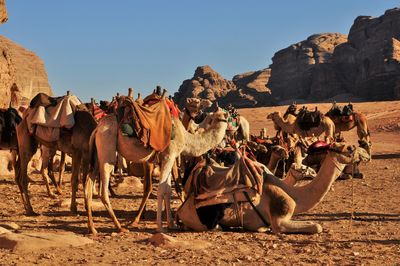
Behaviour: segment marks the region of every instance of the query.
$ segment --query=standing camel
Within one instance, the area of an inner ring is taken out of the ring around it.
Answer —
[[[82,168],[83,172],[83,177],[86,178],[89,165],[89,145],[90,135],[96,126],[96,122],[90,113],[86,111],[76,111],[74,116],[75,124],[68,133],[61,133],[59,140],[52,142],[47,142],[35,136],[30,135],[26,118],[26,116],[17,127],[18,147],[19,154],[17,163],[18,169],[16,172],[16,182],[19,187],[25,209],[27,215],[37,215],[33,209],[30,201],[28,189],[28,183],[27,166],[31,158],[36,151],[38,144],[45,146],[51,151],[56,149],[68,154],[72,154],[72,170],[71,185],[72,189],[71,204],[70,208],[72,213],[77,213],[76,196],[78,185],[78,179]],[[48,162],[48,158],[42,163]]]
[[[327,142],[331,142],[334,139],[335,125],[331,119],[327,116],[321,115],[321,120],[319,125],[311,128],[307,130],[301,129],[298,122],[299,122],[298,118],[294,119],[294,116],[289,114],[288,119],[284,119],[279,111],[268,114],[267,119],[271,119],[273,121],[276,128],[281,128],[285,132],[289,134],[296,134],[302,138],[315,136],[317,137],[325,133],[325,138]]]
[[[95,164],[94,170],[87,181],[85,188],[85,201],[87,205],[88,217],[88,226],[91,233],[96,234],[97,232],[94,226],[91,206],[93,184],[98,170],[100,173],[101,190],[100,193],[101,199],[119,232],[127,231],[127,229],[122,228],[112,209],[107,189],[111,172],[116,159],[116,151],[129,161],[136,162],[145,162],[149,160],[154,156],[155,152],[151,147],[145,147],[137,138],[131,138],[122,135],[119,129],[117,118],[115,115],[109,115],[101,120],[98,126],[91,136],[91,147],[93,147],[93,152],[97,152],[97,157],[98,165]],[[212,123],[210,127],[203,132],[198,134],[192,134],[186,131],[181,121],[177,117],[172,117],[172,121],[174,133],[174,137],[164,151],[160,153],[161,165],[160,179],[157,194],[158,203],[157,208],[157,229],[162,231],[162,217],[161,217],[163,202],[165,202],[165,208],[169,227],[173,227],[173,221],[171,218],[170,203],[171,189],[171,180],[170,176],[171,170],[176,159],[180,154],[194,156],[200,156],[221,142],[225,134],[227,126],[227,114],[220,109],[212,115]]]

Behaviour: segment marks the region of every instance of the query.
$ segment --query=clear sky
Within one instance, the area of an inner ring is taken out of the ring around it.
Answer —
[[[167,88],[170,94],[177,91],[183,80],[191,78],[197,66],[208,64],[225,78],[230,79],[236,74],[268,67],[275,52],[300,41],[315,33],[336,32],[347,34],[355,18],[360,15],[380,16],[388,9],[399,6],[399,1],[383,0],[337,0],[333,1],[313,0],[281,0],[277,1],[257,0],[168,0],[16,0],[6,0],[10,20],[0,28],[0,34],[5,36],[38,54],[45,63],[51,85],[56,95],[63,95],[68,88],[83,100],[87,100],[91,97],[98,99],[109,99],[118,91],[125,92],[128,87],[134,87],[135,95],[139,91],[146,94],[153,90],[157,84]]]

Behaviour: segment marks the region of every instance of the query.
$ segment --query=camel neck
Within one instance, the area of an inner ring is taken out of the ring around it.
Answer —
[[[280,159],[279,155],[278,155],[273,152],[271,153],[271,157],[267,165],[267,167],[271,172],[275,174],[276,170],[277,167],[280,160]]]
[[[322,164],[320,169],[316,177],[308,184],[304,186],[300,187],[294,187],[296,190],[293,195],[296,202],[295,214],[305,212],[311,209],[321,202],[330,188],[333,183],[343,170],[346,165],[339,163],[335,157],[333,157],[328,153]]]
[[[295,126],[291,124],[281,116],[282,115],[278,113],[274,118],[273,120],[279,128],[280,128],[285,132],[291,134],[295,133],[293,129],[293,126]]]
[[[185,139],[186,137],[185,147],[182,153],[192,156],[196,157],[200,156],[216,146],[223,140],[226,131],[227,125],[226,121],[219,121],[208,129],[201,133],[196,134],[192,134],[188,132],[185,132]]]

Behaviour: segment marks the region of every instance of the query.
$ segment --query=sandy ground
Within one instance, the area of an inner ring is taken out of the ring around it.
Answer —
[[[0,265],[23,265],[30,264],[53,265],[78,264],[132,264],[137,265],[212,264],[297,265],[301,264],[376,265],[380,264],[393,265],[400,265],[400,166],[400,102],[354,103],[355,109],[366,113],[369,120],[372,137],[374,159],[370,163],[360,166],[367,178],[335,182],[333,191],[329,192],[321,204],[308,213],[296,216],[296,219],[318,221],[323,227],[323,233],[316,235],[274,235],[270,233],[232,232],[213,231],[204,233],[182,232],[168,232],[178,240],[185,240],[192,244],[186,247],[155,247],[147,241],[155,232],[155,193],[154,191],[143,220],[138,227],[129,226],[130,233],[116,234],[112,223],[105,210],[96,212],[95,223],[99,232],[98,236],[94,237],[95,243],[87,246],[74,248],[59,248],[23,253],[0,249]],[[70,195],[69,182],[64,189],[65,195],[55,199],[49,199],[46,195],[46,191],[39,175],[30,175],[35,182],[30,187],[34,209],[42,214],[38,217],[25,217],[18,189],[11,176],[0,176],[0,223],[13,221],[22,227],[21,231],[39,231],[56,232],[69,231],[82,235],[87,234],[86,219],[83,206],[79,206],[80,214],[76,216],[69,215],[68,207],[57,207],[57,202]],[[132,218],[139,205],[141,193],[133,192],[128,189],[116,190],[120,196],[111,200],[120,220],[125,224]],[[272,125],[265,117],[269,112],[277,110],[285,111],[285,107],[267,107],[269,108],[243,109],[239,111],[250,121],[253,133],[258,133],[262,127],[266,127],[269,134],[273,136]],[[345,136],[351,143],[357,140],[355,129]],[[328,104],[318,104],[319,109],[326,111],[331,105]],[[211,246],[194,245],[200,240],[209,243]],[[173,202],[174,210],[180,204],[175,196]],[[354,211],[355,219],[350,220],[350,214]],[[352,205],[352,194],[354,190],[354,202]],[[81,190],[78,196],[82,197]]]

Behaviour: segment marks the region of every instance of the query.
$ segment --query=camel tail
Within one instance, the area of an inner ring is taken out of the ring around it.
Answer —
[[[95,166],[97,163],[97,149],[95,143],[95,138],[97,130],[97,127],[92,133],[90,137],[89,144],[89,153],[90,159],[89,172],[91,172],[95,170]]]

